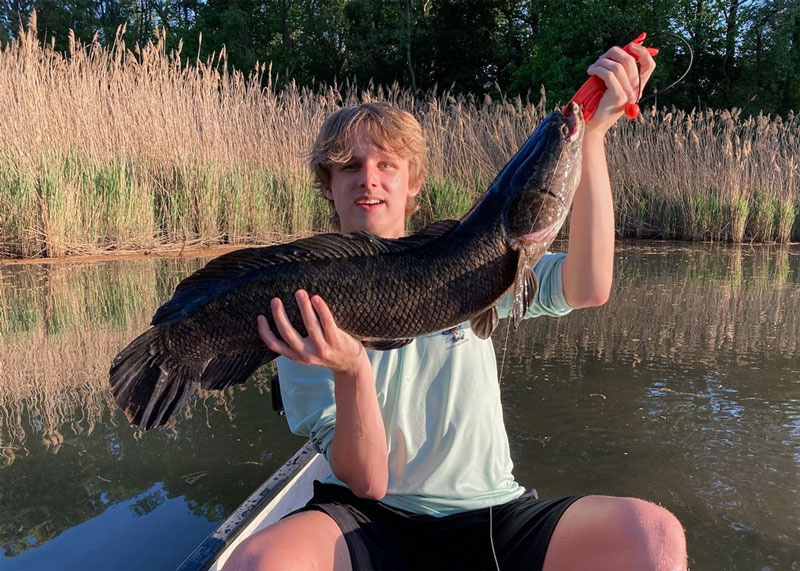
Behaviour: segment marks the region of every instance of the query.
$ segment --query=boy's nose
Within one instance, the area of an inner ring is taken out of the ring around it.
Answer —
[[[362,178],[361,185],[366,188],[374,188],[378,186],[378,170],[376,166],[368,164],[365,164],[362,170],[363,177]]]

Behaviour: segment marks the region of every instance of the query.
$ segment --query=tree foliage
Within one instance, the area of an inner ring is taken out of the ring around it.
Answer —
[[[524,95],[545,85],[551,100],[565,100],[584,82],[585,70],[608,46],[624,44],[643,30],[650,32],[671,31],[686,37],[694,52],[694,64],[685,81],[670,92],[658,95],[658,104],[672,104],[686,109],[699,106],[743,108],[749,112],[785,113],[800,106],[800,4],[795,0],[656,0],[640,3],[593,0],[578,3],[567,0],[37,0],[1,0],[0,5],[0,42],[12,40],[35,8],[39,38],[66,51],[69,29],[82,41],[113,42],[118,26],[125,24],[125,45],[143,44],[163,27],[173,48],[183,39],[182,56],[188,61],[225,50],[228,65],[247,71],[258,62],[272,64],[273,79],[307,85],[351,81],[359,85],[395,83],[418,91],[437,87],[461,92]],[[668,36],[659,36],[651,43],[661,48],[658,71],[650,87],[662,89],[683,73],[688,63],[687,49]]]

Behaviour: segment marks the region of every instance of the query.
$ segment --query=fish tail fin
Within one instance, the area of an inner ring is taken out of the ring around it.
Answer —
[[[222,390],[231,385],[245,382],[258,368],[275,358],[277,354],[266,349],[262,350],[243,351],[233,354],[220,355],[212,359],[205,368],[200,379],[201,386],[207,390]]]
[[[138,337],[114,358],[110,371],[110,379],[111,391],[117,403],[121,407],[132,424],[146,430],[165,424],[184,406],[197,387],[203,368],[202,363],[175,363],[168,360],[167,351],[163,349],[163,327],[153,327]]]

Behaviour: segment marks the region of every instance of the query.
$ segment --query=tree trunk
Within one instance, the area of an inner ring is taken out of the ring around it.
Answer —
[[[412,93],[416,94],[417,90],[414,67],[411,56],[411,46],[413,25],[412,16],[411,0],[406,0],[406,45],[406,56],[407,64],[409,69]]]
[[[739,30],[738,12],[739,4],[739,0],[731,0],[729,9],[726,20],[726,33],[725,54],[723,62],[723,72],[725,79],[725,84],[724,88],[725,92],[726,105],[730,107],[730,93],[731,85],[734,80],[735,70],[735,45]]]
[[[291,6],[291,0],[279,0],[279,13],[281,21],[281,25],[282,43],[284,48],[285,58],[285,76],[288,81],[293,76],[293,45],[289,23],[289,13]]]
[[[784,83],[782,111],[785,112],[792,108],[798,73],[800,73],[800,14],[795,7],[794,13],[791,17],[793,22],[792,27],[791,44],[789,52],[789,56],[790,66]]]

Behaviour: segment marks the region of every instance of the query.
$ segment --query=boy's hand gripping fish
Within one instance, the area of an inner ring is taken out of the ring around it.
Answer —
[[[269,309],[271,298],[280,297],[295,328],[305,335],[302,318],[292,295],[300,288],[325,299],[339,327],[374,349],[390,349],[409,343],[414,337],[445,329],[469,320],[476,335],[486,339],[498,324],[496,304],[512,287],[514,291],[512,318],[516,327],[538,290],[533,268],[555,238],[570,209],[580,177],[584,121],[579,106],[573,103],[548,115],[490,185],[486,193],[461,220],[440,221],[411,236],[390,240],[364,233],[321,235],[275,246],[239,250],[217,258],[179,283],[172,298],[157,310],[150,328],[116,356],[110,370],[111,391],[132,423],[146,430],[167,423],[186,403],[198,386],[216,391],[247,380],[256,369],[278,356],[266,348],[258,334],[256,316],[265,313],[274,332],[275,326]]]

